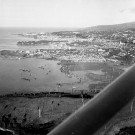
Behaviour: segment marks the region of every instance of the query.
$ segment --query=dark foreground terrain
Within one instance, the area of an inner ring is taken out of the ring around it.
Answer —
[[[46,134],[49,132],[59,124],[72,113],[74,112],[81,106],[89,100],[92,98],[88,97],[90,98],[72,97],[63,97],[57,96],[58,94],[54,96],[36,97],[29,94],[28,95],[30,96],[23,97],[25,96],[10,95],[3,97],[0,98],[0,129],[0,133],[3,135],[14,135],[12,134],[19,135],[39,135]],[[95,135],[134,135],[135,131],[135,115],[134,101],[132,101],[117,114],[96,133]]]
[[[119,112],[111,119],[104,125],[103,126],[96,134],[93,135],[134,135],[135,133],[135,111],[134,100],[128,104]]]
[[[24,97],[25,96],[19,97],[15,96],[11,96],[3,97],[0,98],[0,124],[1,128],[5,129],[8,129],[8,131],[2,131],[2,129],[1,130],[2,134],[10,134],[29,135],[34,135],[32,134],[39,135],[46,134],[60,123],[72,113],[76,111],[80,106],[87,102],[88,98],[84,99],[76,97],[77,98],[69,97],[60,97],[56,96],[52,97],[35,97],[30,96]]]

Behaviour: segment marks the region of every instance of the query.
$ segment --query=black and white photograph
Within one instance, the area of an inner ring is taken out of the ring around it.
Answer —
[[[0,135],[135,135],[135,48],[135,0],[0,0]]]

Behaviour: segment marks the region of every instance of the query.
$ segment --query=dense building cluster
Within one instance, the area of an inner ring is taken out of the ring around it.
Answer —
[[[121,64],[133,63],[134,61],[135,38],[135,31],[131,29],[130,30],[116,31],[66,31],[60,32],[46,33],[40,32],[42,33],[33,33],[19,34],[19,36],[23,36],[31,38],[36,39],[36,41],[32,40],[33,41],[20,41],[17,43],[18,45],[33,46],[48,45],[50,49],[39,49],[34,51],[28,50],[27,50],[23,52],[19,51],[19,54],[24,55],[22,56],[29,57],[36,56],[44,58],[51,58],[61,60],[71,60],[77,62],[103,62],[110,61],[115,62]]]

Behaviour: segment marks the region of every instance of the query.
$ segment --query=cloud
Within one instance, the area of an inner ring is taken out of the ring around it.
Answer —
[[[135,8],[132,8],[128,10],[131,11],[129,12],[135,13]]]
[[[131,13],[135,13],[135,7],[131,8],[128,8],[120,10],[120,13],[129,12]]]
[[[119,13],[122,13],[126,11],[127,11],[127,9],[123,9],[119,11],[121,12]]]

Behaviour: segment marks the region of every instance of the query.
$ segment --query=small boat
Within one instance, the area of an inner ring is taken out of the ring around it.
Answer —
[[[26,78],[20,78],[26,81],[29,81],[30,83],[30,79]]]
[[[30,70],[26,69],[18,69],[24,72],[30,72]]]
[[[41,67],[37,67],[44,70],[45,69],[42,65]]]

